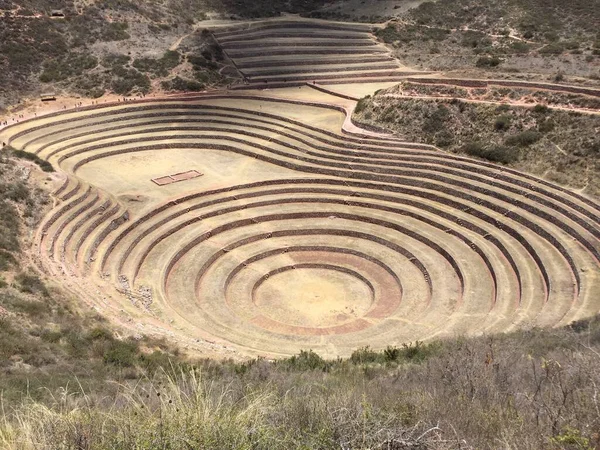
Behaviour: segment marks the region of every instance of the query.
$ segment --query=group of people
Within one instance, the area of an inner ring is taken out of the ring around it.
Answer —
[[[18,118],[19,119],[24,118],[24,115],[22,114],[20,114],[16,116],[18,117],[13,117],[12,120],[12,122],[19,122]],[[7,126],[9,122],[9,120],[5,120],[7,121],[0,122],[0,125],[5,126]]]
[[[13,119],[8,119],[0,122],[0,126],[7,126],[11,120],[16,123],[18,123],[20,118],[21,119],[25,118],[23,114],[20,114],[16,117],[11,118]],[[132,101],[135,99],[129,99],[125,97],[118,99],[118,102],[123,102]],[[83,106],[83,102],[80,101],[75,103],[74,107],[78,108]],[[100,102],[97,100],[91,102],[91,105],[98,105]],[[63,105],[63,110],[67,110],[67,105]],[[139,97],[145,97],[145,94],[140,94]],[[34,116],[37,117],[37,113],[34,113]]]

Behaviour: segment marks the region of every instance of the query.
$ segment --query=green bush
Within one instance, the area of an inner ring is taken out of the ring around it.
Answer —
[[[494,145],[487,149],[483,157],[489,161],[496,162],[504,164],[508,164],[516,162],[520,158],[520,153],[516,149],[499,145]]]
[[[396,361],[398,358],[400,354],[400,349],[394,346],[388,346],[383,352],[386,361]]]
[[[528,130],[522,132],[515,135],[510,136],[505,140],[505,144],[510,146],[514,146],[525,147],[533,144],[541,139],[542,135],[540,132],[532,130]]]
[[[371,97],[370,95],[366,95],[368,96],[362,98],[358,101],[354,111],[355,113],[359,113],[363,111],[367,108],[369,101]]]
[[[103,359],[106,364],[122,367],[131,367],[135,365],[138,352],[138,344],[132,341],[122,341],[114,340],[104,354]]]
[[[450,112],[448,108],[444,105],[440,104],[437,108],[425,121],[423,125],[423,131],[430,134],[435,133],[444,129],[445,123],[450,117]]]
[[[502,115],[495,120],[494,125],[494,129],[497,131],[505,131],[509,129],[511,124],[511,117],[508,115]]]
[[[40,334],[40,338],[44,341],[50,343],[59,343],[62,337],[62,333],[59,331],[45,330]]]
[[[15,355],[20,355],[32,353],[36,350],[36,346],[31,341],[21,330],[17,328],[8,320],[0,318],[0,368],[10,364],[10,358]]]
[[[490,46],[491,42],[485,33],[480,32],[476,31],[469,30],[464,32],[463,32],[462,36],[461,45],[467,47],[475,48],[480,47],[485,47]]]
[[[404,344],[402,349],[401,356],[407,360],[413,361],[417,361],[424,360],[430,352],[430,346],[424,345],[421,341],[417,341],[413,344]]]
[[[488,160],[492,162],[496,162],[504,164],[509,164],[517,161],[520,156],[520,152],[513,147],[508,147],[496,145],[486,147],[482,144],[478,142],[475,142],[464,145],[461,149],[462,152],[466,154]]]
[[[420,341],[416,341],[415,343],[404,343],[401,348],[389,346],[383,351],[383,356],[386,362],[393,362],[391,361],[399,362],[403,361],[408,362],[420,362],[433,355],[437,347],[435,343],[429,344],[424,344]]]
[[[0,248],[9,252],[19,251],[20,247],[18,238],[20,225],[19,215],[17,209],[11,204],[6,201],[6,195],[4,189],[6,185],[0,185]]]
[[[565,50],[565,48],[563,44],[558,42],[553,42],[540,49],[539,52],[540,54],[547,55],[558,55],[562,54]]]
[[[389,24],[384,28],[376,31],[375,35],[386,43],[392,43],[395,41],[400,40],[401,35],[399,34],[398,29],[394,26]]]
[[[140,58],[133,61],[133,66],[141,72],[148,72],[154,75],[163,77],[168,75],[171,70],[180,64],[181,56],[178,51],[172,51],[168,50],[160,59],[150,58]]]
[[[38,165],[44,172],[54,172],[54,168],[49,162],[38,157],[36,154],[27,152],[20,150],[12,149],[11,154],[15,157],[31,161]]]
[[[548,106],[540,104],[535,105],[535,106],[532,111],[537,114],[548,114],[551,110]]]
[[[130,56],[122,54],[109,54],[103,58],[102,63],[103,67],[112,68],[127,65],[131,60]]]
[[[37,275],[33,274],[29,274],[22,272],[15,277],[15,281],[19,290],[25,293],[36,294],[40,294],[45,297],[49,297],[49,293],[46,287],[42,281]]]
[[[282,364],[290,369],[299,371],[308,370],[313,370],[317,369],[322,370],[326,370],[328,367],[328,363],[320,356],[312,350],[304,351],[302,349],[300,353],[282,361]]]
[[[208,53],[208,58],[205,56],[197,56],[191,55],[187,57],[188,62],[193,65],[193,69],[197,71],[207,69],[214,70],[218,70],[218,64],[212,60],[212,54]],[[207,52],[203,52],[203,54]]]
[[[179,91],[190,91],[197,92],[205,89],[205,85],[197,81],[193,80],[184,79],[178,76],[170,80],[161,82],[161,87],[166,90]]]
[[[531,48],[530,45],[524,42],[520,41],[515,41],[511,43],[510,49],[515,53],[516,53],[520,54],[529,52]]]
[[[116,70],[118,77],[114,79],[111,84],[111,88],[116,94],[123,95],[129,94],[135,91],[146,93],[149,91],[151,85],[149,77],[146,75],[141,73],[135,69],[130,69],[122,68],[122,70]]]
[[[171,366],[177,364],[177,359],[167,353],[158,350],[148,354],[143,353],[139,355],[139,363],[142,368],[147,372],[154,373]]]
[[[480,68],[491,68],[496,67],[501,64],[502,60],[498,57],[494,56],[481,56],[476,62],[476,66]]]
[[[129,27],[127,22],[105,22],[102,27],[99,34],[98,38],[102,41],[118,41],[125,40],[131,38],[127,31]]]
[[[44,65],[44,69],[39,78],[43,83],[52,82],[57,82],[65,80],[70,77],[79,76],[96,67],[99,62],[95,56],[78,53],[72,53],[62,58],[47,61]]]
[[[93,340],[91,341],[101,340],[110,341],[114,340],[113,333],[108,329],[104,327],[94,327],[88,334],[88,339]]]
[[[16,182],[5,184],[0,184],[0,195],[5,199],[12,201],[16,203],[25,203],[29,198],[29,191],[26,185],[21,181],[16,181]]]
[[[378,362],[382,362],[383,355],[371,349],[369,345],[358,349],[353,352],[350,357],[350,361],[354,364],[362,364]]]
[[[538,128],[538,130],[542,133],[547,133],[553,131],[555,127],[555,122],[549,118],[539,123]]]
[[[40,317],[46,315],[50,312],[50,307],[46,301],[32,300],[33,301],[13,297],[9,302],[10,306],[13,311],[22,313],[30,317]]]

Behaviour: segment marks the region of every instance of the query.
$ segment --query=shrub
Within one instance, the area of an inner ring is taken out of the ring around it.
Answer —
[[[38,165],[44,172],[54,172],[53,166],[47,161],[40,158],[35,154],[20,150],[12,149],[11,154],[15,157],[31,161]]]
[[[292,369],[301,371],[306,370],[316,370],[314,369],[326,370],[329,366],[327,362],[320,356],[312,350],[306,351],[302,350],[299,354],[291,357],[284,361],[284,365]]]
[[[114,79],[111,84],[111,88],[116,94],[125,95],[137,90],[138,91],[145,93],[149,91],[151,83],[147,75],[141,73],[135,69],[124,69],[118,71],[118,78]]]
[[[113,333],[109,330],[107,328],[101,327],[94,327],[88,334],[88,339],[93,340],[91,341],[102,340],[110,341],[114,340]]]
[[[549,118],[539,123],[538,128],[538,130],[542,133],[547,133],[553,131],[555,127],[555,122]]]
[[[564,45],[562,43],[556,42],[552,42],[554,43],[547,44],[546,46],[539,50],[539,53],[545,55],[559,55],[563,53],[565,49]]]
[[[31,342],[23,332],[15,327],[12,323],[5,319],[0,318],[0,368],[8,364],[9,364],[10,358],[15,355],[28,353],[34,350],[35,346],[32,346]]]
[[[396,361],[398,358],[400,354],[400,349],[394,346],[388,346],[384,351],[384,356],[386,361]]]
[[[441,131],[435,135],[435,145],[439,147],[448,147],[455,143],[455,137],[453,133],[449,130],[446,129]]]
[[[122,341],[114,340],[104,354],[103,357],[105,363],[111,365],[122,367],[132,367],[135,363],[138,350],[138,344],[132,341]]]
[[[73,76],[80,76],[86,71],[90,70],[96,67],[98,63],[97,58],[93,56],[79,53],[72,53],[62,58],[48,61],[44,65],[44,69],[39,78],[42,83],[62,81]]]
[[[40,338],[44,341],[50,343],[59,343],[62,337],[62,333],[59,331],[45,330],[40,334]]]
[[[129,63],[131,59],[130,56],[122,54],[109,54],[103,58],[102,63],[103,67],[112,68],[125,65]]]
[[[545,105],[540,104],[536,104],[532,111],[537,114],[547,114],[551,111],[549,107]]]
[[[182,56],[176,51],[169,51],[171,50],[165,52],[163,56],[159,59],[149,58],[141,58],[134,60],[133,65],[135,68],[142,72],[148,72],[152,73],[156,76],[167,76],[172,69],[179,65]]]
[[[26,185],[22,181],[19,181],[8,184],[4,184],[0,185],[0,193],[4,198],[12,201],[18,203],[25,203],[29,198],[29,192]]]
[[[502,115],[495,120],[494,125],[494,129],[497,131],[505,131],[509,129],[510,127],[511,121],[511,117],[507,115]]]
[[[24,314],[31,317],[38,317],[43,316],[50,312],[50,309],[48,303],[43,301],[31,301],[18,298],[15,297],[10,300],[10,305],[12,309],[16,311]]]
[[[421,341],[417,341],[414,343],[404,344],[399,356],[407,360],[412,361],[421,361],[425,359],[433,353],[434,344],[425,345]]]
[[[359,113],[366,109],[368,105],[370,97],[372,96],[368,95],[367,96],[360,99],[357,104],[355,108],[355,113]]]
[[[181,91],[192,91],[197,92],[205,89],[205,85],[197,81],[185,79],[178,76],[171,80],[162,82],[161,87],[166,90]]]
[[[24,293],[39,294],[43,295],[44,297],[48,297],[49,293],[47,289],[41,279],[36,275],[32,274],[28,274],[21,272],[15,277],[15,281],[19,290]]]
[[[0,200],[0,249],[1,249],[11,252],[19,251],[20,247],[18,239],[19,228],[20,224],[18,212],[16,208],[5,200]],[[4,197],[6,195],[3,191],[4,185],[0,185],[0,195]]]
[[[522,132],[515,135],[510,136],[505,140],[505,144],[512,146],[516,146],[523,147],[531,145],[541,139],[542,135],[540,132],[532,130],[528,130]]]
[[[423,127],[423,131],[427,133],[434,133],[439,131],[443,129],[446,121],[450,118],[450,112],[448,108],[444,105],[440,104],[437,108],[427,119],[424,123]]]
[[[394,26],[389,24],[384,28],[376,31],[376,36],[382,40],[386,43],[392,43],[395,41],[400,40],[401,35],[399,34],[398,29]]]
[[[351,354],[350,361],[354,364],[361,364],[377,362],[381,360],[382,355],[377,352],[373,350],[368,346],[360,348],[356,350]]]
[[[529,52],[530,48],[529,44],[526,43],[521,41],[516,41],[511,44],[510,48],[511,48],[513,52],[518,53],[525,53]]]
[[[188,62],[192,65],[194,70],[199,71],[204,69],[217,70],[218,68],[218,64],[212,60],[212,54],[206,51],[202,54],[208,53],[209,59],[204,56],[195,56],[191,55],[187,57]]]
[[[550,439],[551,442],[560,448],[576,449],[581,450],[592,450],[593,448],[590,444],[590,440],[582,434],[582,432],[576,429],[570,427],[566,427],[563,431]]]
[[[101,30],[99,35],[99,39],[103,41],[118,41],[125,40],[130,38],[130,36],[127,32],[128,28],[128,22],[105,22]]]
[[[486,150],[483,156],[487,160],[504,164],[509,164],[517,161],[520,157],[520,153],[516,149],[499,145],[494,145]]]
[[[497,146],[485,147],[482,143],[476,142],[472,142],[462,147],[461,151],[471,156],[473,156],[488,160],[492,162],[497,162],[505,164],[513,163],[519,159],[520,153],[517,149],[509,147]]]
[[[477,60],[476,65],[477,67],[484,68],[490,68],[497,67],[502,61],[499,57],[493,56],[482,56]]]

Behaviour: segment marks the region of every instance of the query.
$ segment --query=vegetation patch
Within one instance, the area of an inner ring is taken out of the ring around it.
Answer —
[[[44,172],[54,172],[54,168],[49,162],[38,157],[36,154],[20,150],[15,149],[10,147],[4,149],[9,152],[13,156],[17,158],[26,160],[31,161],[38,165]]]
[[[204,84],[194,80],[185,79],[178,76],[170,80],[161,82],[161,86],[164,90],[171,91],[189,91],[196,92],[201,91],[206,88]]]
[[[160,59],[148,58],[141,58],[134,60],[133,67],[142,72],[152,73],[155,76],[164,77],[168,75],[172,69],[178,66],[181,60],[181,55],[176,51],[167,51]]]
[[[544,105],[529,107],[475,103],[452,98],[431,100],[405,98],[401,99],[393,97],[398,93],[414,93],[420,95],[430,95],[429,86],[419,87],[409,84],[392,88],[360,101],[360,109],[354,113],[358,122],[376,126],[383,126],[413,141],[435,145],[446,150],[512,166],[539,175],[545,175],[554,181],[577,188],[585,187],[589,194],[600,196],[600,173],[596,160],[600,146],[600,140],[596,131],[600,125],[600,119],[596,116],[552,109]],[[482,91],[492,101],[508,96],[519,98],[522,94],[504,90]],[[461,95],[462,88],[435,88],[433,94],[449,96],[454,94]]]

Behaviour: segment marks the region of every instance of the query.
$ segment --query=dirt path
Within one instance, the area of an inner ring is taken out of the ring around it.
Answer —
[[[395,94],[384,94],[383,97],[402,99],[413,99],[436,100],[450,100],[456,98],[467,103],[502,105],[507,105],[521,107],[533,107],[537,104],[532,103],[513,101],[498,101],[474,99],[469,99],[460,97],[440,96],[409,95]],[[600,111],[588,109],[572,107],[564,107],[552,105],[548,105],[548,108],[558,110],[570,112],[576,112],[594,115],[600,115]]]

